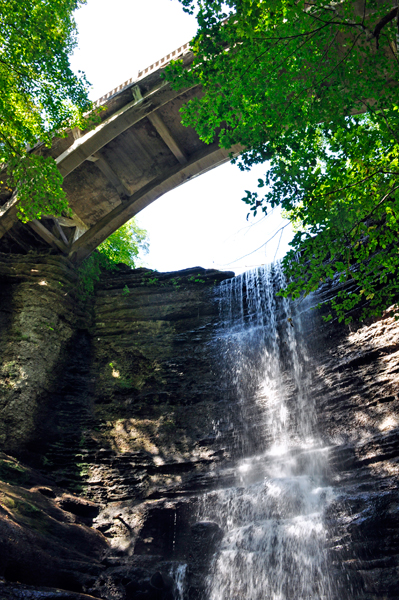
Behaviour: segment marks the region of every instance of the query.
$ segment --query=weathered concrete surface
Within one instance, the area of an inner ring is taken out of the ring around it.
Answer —
[[[57,219],[47,216],[38,221],[23,225],[17,218],[18,197],[6,186],[0,186],[0,252],[19,252],[24,254],[33,249],[40,251],[52,248],[54,252],[64,254],[75,262],[80,262],[111,234],[136,214],[164,194],[192,178],[220,165],[242,150],[238,145],[228,150],[219,147],[217,141],[209,145],[201,141],[194,129],[182,126],[180,109],[186,102],[202,93],[200,86],[176,91],[162,77],[162,68],[173,59],[182,59],[186,65],[191,63],[193,56],[187,44],[143,72],[136,81],[129,80],[99,101],[103,110],[98,114],[98,122],[88,131],[69,130],[63,138],[55,138],[50,150],[39,144],[33,151],[54,157],[64,179],[63,187],[73,214],[71,218],[65,216]]]
[[[8,419],[2,446],[36,467],[32,469],[10,457],[2,457],[3,493],[8,500],[3,502],[0,538],[5,540],[10,527],[22,533],[6,550],[32,574],[35,546],[42,548],[42,532],[33,526],[52,518],[50,531],[59,532],[59,519],[67,548],[61,550],[54,533],[47,537],[47,551],[52,555],[52,580],[45,569],[33,578],[19,566],[16,574],[0,561],[0,576],[25,584],[56,587],[109,600],[127,600],[140,591],[150,593],[150,577],[158,570],[167,573],[183,563],[187,564],[187,598],[205,600],[204,583],[211,555],[221,534],[215,524],[200,525],[197,515],[202,493],[235,482],[234,456],[239,436],[240,412],[234,407],[234,390],[225,385],[224,360],[217,353],[215,338],[219,311],[212,292],[215,284],[228,275],[196,269],[166,275],[123,268],[102,278],[93,303],[86,307],[85,320],[75,297],[75,274],[66,260],[35,256],[28,265],[25,258],[8,256],[2,276],[2,346],[7,365],[12,361],[27,374],[24,388],[8,366],[2,380],[2,413]],[[326,517],[329,534],[328,544],[336,586],[333,600],[396,600],[399,562],[398,423],[399,323],[387,315],[370,323],[351,328],[323,323],[316,313],[303,313],[305,339],[309,357],[309,394],[314,399],[321,441],[329,447],[329,480],[337,492]],[[91,534],[97,542],[80,557],[71,584],[57,561],[62,555],[73,561],[75,526],[90,547]],[[19,557],[17,541],[25,543],[27,551]],[[50,327],[37,328],[51,313]],[[249,426],[257,429],[256,411]],[[47,488],[47,497],[34,489]],[[29,598],[27,587],[19,597]],[[21,339],[21,333],[34,340]],[[26,509],[24,501],[35,508]]]

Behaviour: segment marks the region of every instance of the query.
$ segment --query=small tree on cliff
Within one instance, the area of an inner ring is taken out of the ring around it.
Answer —
[[[79,277],[78,292],[80,299],[85,300],[93,294],[94,290],[95,284],[100,278],[102,271],[115,269],[119,263],[123,263],[134,269],[138,266],[139,255],[148,253],[149,245],[147,231],[140,228],[133,217],[126,223],[111,235],[99,246],[95,252],[85,259],[79,269],[78,273]]]
[[[244,199],[253,214],[278,205],[300,226],[291,244],[292,248],[283,261],[290,282],[283,294],[295,297],[314,290],[327,278],[335,277],[353,284],[339,293],[332,305],[340,319],[350,320],[352,310],[361,305],[363,317],[378,314],[396,299],[399,291],[397,238],[399,231],[399,104],[398,10],[390,1],[318,0],[180,0],[187,11],[197,10],[198,32],[192,43],[194,61],[190,70],[183,70],[182,63],[174,63],[166,70],[174,88],[202,84],[204,95],[189,102],[182,109],[184,123],[195,128],[203,141],[210,143],[218,134],[221,146],[228,148],[240,142],[245,150],[237,161],[240,169],[249,169],[253,164],[269,161],[265,178],[258,180],[258,191],[247,191]]]
[[[83,74],[75,75],[70,68],[69,57],[76,43],[76,28],[72,13],[86,0],[0,0],[0,165],[7,169],[7,181],[3,181],[2,188],[18,186],[19,216],[24,221],[39,217],[43,214],[59,215],[67,206],[66,197],[61,187],[62,178],[53,159],[44,155],[29,153],[29,149],[39,141],[49,146],[54,135],[69,127],[82,126],[84,119],[83,115],[92,107],[87,95],[88,84]]]

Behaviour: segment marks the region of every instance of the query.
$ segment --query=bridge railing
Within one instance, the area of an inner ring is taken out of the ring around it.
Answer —
[[[172,60],[176,60],[190,48],[190,43],[188,42],[163,57],[151,65],[142,70],[139,71],[136,78],[132,77],[104,95],[93,103],[94,108],[100,106],[106,102],[109,98],[118,93],[119,93],[128,87],[136,83],[153,72],[156,71],[165,66]]]

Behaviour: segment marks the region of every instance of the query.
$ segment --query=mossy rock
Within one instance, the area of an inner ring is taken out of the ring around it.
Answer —
[[[9,460],[4,460],[0,459],[0,479],[5,482],[14,485],[20,485],[26,482],[29,478],[29,474],[26,469],[19,464],[13,461]]]

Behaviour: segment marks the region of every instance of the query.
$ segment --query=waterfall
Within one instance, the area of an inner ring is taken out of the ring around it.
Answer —
[[[311,366],[303,335],[303,322],[300,309],[288,300],[276,296],[276,292],[285,284],[280,264],[257,269],[223,282],[220,287],[220,313],[222,326],[217,339],[223,359],[227,390],[235,399],[231,418],[234,423],[236,456],[235,486],[205,494],[200,513],[201,519],[218,522],[224,533],[208,583],[208,600],[331,600],[332,584],[329,577],[325,546],[327,532],[323,520],[324,511],[334,495],[326,480],[327,450],[318,442],[314,405],[308,395],[307,390],[311,375]]]
[[[174,596],[176,600],[184,600],[185,582],[186,576],[187,564],[178,564],[172,566],[170,570],[169,574],[173,579],[175,583],[175,596]]]

